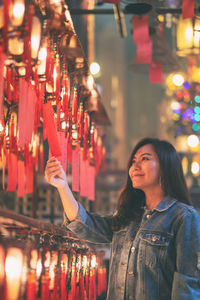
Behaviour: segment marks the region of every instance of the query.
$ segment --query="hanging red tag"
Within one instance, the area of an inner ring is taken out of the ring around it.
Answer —
[[[150,64],[152,61],[152,42],[150,39],[148,42],[142,43],[137,44],[137,63],[142,64]]]
[[[54,119],[53,110],[52,106],[50,102],[46,102],[48,103],[43,104],[43,109],[44,123],[45,129],[46,127],[48,141],[50,150],[52,155],[56,157],[61,156],[61,151],[57,135],[57,132]]]
[[[67,162],[67,158],[68,142],[68,136],[66,137],[64,132],[57,132],[58,139],[62,155],[57,157],[57,158],[60,162],[62,166],[64,171],[66,172]],[[49,159],[52,155],[50,151],[49,150]]]
[[[95,199],[95,171],[96,173],[95,169],[95,166],[88,165],[88,178],[87,176],[88,184],[88,199],[92,201],[96,200]]]
[[[80,160],[80,152],[75,150],[72,150],[72,190],[78,192],[79,192],[79,176]]]
[[[9,153],[8,158],[8,178],[7,191],[14,191],[16,190],[17,182],[17,173],[18,175],[17,168],[17,155],[13,153]]]
[[[18,188],[17,197],[24,197],[25,187],[25,168],[24,161],[20,160],[18,160]]]
[[[194,9],[194,2],[196,1],[192,0],[183,0],[182,5],[182,18],[184,19],[189,18],[193,18],[195,16]]]
[[[34,185],[34,169],[33,158],[31,154],[29,154],[28,161],[26,164],[26,185],[25,192],[28,194],[33,193]]]
[[[0,54],[0,118],[1,120],[1,116],[3,112],[3,108],[4,96],[4,67],[6,56],[2,51],[2,49],[1,47]]]
[[[87,186],[88,180],[87,174],[88,170],[88,160],[84,160],[84,154],[82,150],[80,153],[80,196],[82,196],[87,197],[88,195],[88,184]]]
[[[139,44],[147,42],[150,40],[149,34],[148,17],[148,16],[144,15],[146,16],[135,16],[132,18],[133,32],[133,40],[136,45]]]
[[[163,81],[163,70],[162,63],[158,62],[152,62],[149,66],[149,82],[152,83],[162,83]]]

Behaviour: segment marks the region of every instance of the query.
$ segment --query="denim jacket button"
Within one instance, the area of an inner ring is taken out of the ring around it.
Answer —
[[[149,214],[147,214],[146,217],[148,219],[152,216]]]
[[[132,276],[134,276],[134,272],[130,271],[128,274]]]
[[[153,243],[154,242],[158,239],[157,236],[153,235],[152,238]]]
[[[131,252],[134,253],[135,251],[135,247],[133,247],[135,246],[131,247]]]

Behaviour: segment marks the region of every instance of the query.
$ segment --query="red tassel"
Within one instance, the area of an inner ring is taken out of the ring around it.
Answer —
[[[44,125],[46,129],[47,133],[48,141],[50,149],[51,152],[53,156],[58,157],[56,156],[61,156],[61,152],[59,143],[58,141],[57,132],[54,120],[53,109],[51,103],[47,102],[48,103],[43,104],[43,105]]]
[[[26,164],[26,187],[25,191],[27,194],[32,193],[33,193],[34,185],[34,169],[33,158],[31,154],[29,154],[28,160]]]
[[[36,300],[36,291],[37,289],[36,284],[37,280],[36,282],[36,277],[35,270],[31,271],[30,270],[27,277],[27,281],[26,292],[27,290],[26,296],[26,300]]]
[[[24,197],[25,187],[25,170],[24,161],[20,160],[18,160],[18,191],[17,196],[20,197]]]
[[[192,0],[183,0],[182,3],[182,18],[184,19],[189,18],[193,18],[195,16],[194,9],[194,2],[196,1]]]
[[[9,16],[9,12],[10,4],[11,0],[3,0],[4,14],[4,23],[3,30],[4,46],[4,52],[7,52],[8,42],[8,32]]]
[[[2,46],[0,49],[0,120],[3,112],[4,93],[4,67],[6,56],[2,51]]]
[[[43,149],[43,145],[40,145],[39,152],[40,150],[40,173],[43,173],[44,171],[44,156]]]
[[[84,152],[83,153],[83,159],[86,160],[87,158],[88,141],[88,137],[89,123],[89,116],[86,111],[84,114],[84,133],[83,148]]]
[[[56,74],[56,105],[57,103],[57,106],[60,101],[60,63],[59,56],[57,53],[56,58],[56,62],[55,66]]]
[[[14,191],[16,190],[17,182],[17,173],[18,175],[17,168],[17,155],[12,153],[9,153],[8,158],[8,180],[7,191]]]
[[[77,100],[78,102],[77,95],[77,90],[75,87],[74,92],[74,99],[72,109],[73,120],[73,124],[76,124],[77,122]]]
[[[68,296],[68,300],[75,300],[76,290],[76,256],[74,252],[73,256],[71,270],[71,289],[69,291]]]
[[[10,104],[12,100],[11,85],[11,70],[8,66],[6,69],[6,90],[7,100],[9,104]]]
[[[69,91],[68,93],[69,89],[68,86],[69,82],[69,78],[68,78],[66,73],[64,73],[63,78],[63,108],[62,106],[63,111],[65,114],[65,121],[67,124],[68,118],[68,113],[69,97]]]
[[[61,279],[60,277],[61,284],[60,282],[61,288],[61,300],[67,300],[67,292],[66,283],[67,277],[66,279],[67,274],[68,264],[68,255],[64,253],[63,255],[62,253],[61,264]]]

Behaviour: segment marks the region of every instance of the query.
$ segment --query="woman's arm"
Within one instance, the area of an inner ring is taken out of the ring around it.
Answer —
[[[193,300],[200,299],[200,217],[195,210],[191,208],[181,219],[177,233],[176,238],[176,271],[174,275],[172,290],[172,300],[189,299]]]
[[[47,182],[51,184],[57,188],[62,202],[65,213],[70,222],[71,221],[72,221],[77,217],[78,213],[78,204],[73,195],[70,189],[68,184],[66,175],[60,163],[56,158],[52,157],[48,160],[45,171],[45,175]]]
[[[53,157],[48,160],[47,165],[45,171],[45,176],[47,181],[58,189],[65,213],[67,217],[70,222],[67,226],[71,231],[78,235],[79,238],[92,242],[101,243],[109,243],[112,241],[112,237],[113,233],[111,227],[110,216],[101,216],[97,214],[89,213],[84,209],[82,205],[78,204],[71,191],[68,184],[66,175],[60,163],[56,158]]]

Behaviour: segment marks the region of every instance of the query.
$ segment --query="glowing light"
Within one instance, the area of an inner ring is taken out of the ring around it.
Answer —
[[[189,83],[185,81],[183,84],[183,86],[185,89],[189,89],[190,88],[190,84]]]
[[[96,256],[94,255],[92,255],[91,263],[91,267],[94,268],[96,267]]]
[[[196,95],[198,96],[194,96],[196,97],[194,99],[196,103],[200,103],[200,96]]]
[[[195,114],[196,113],[200,113],[200,107],[199,106],[195,106],[194,109]]]
[[[31,38],[31,57],[34,59],[36,59],[38,55],[39,45],[40,47],[41,33],[41,25],[40,21],[38,17],[34,16],[33,19],[32,23]]]
[[[184,158],[182,160],[182,165],[184,174],[186,175],[188,171],[188,160],[186,156],[184,156]]]
[[[4,129],[4,128],[0,122],[0,134]]]
[[[90,76],[92,75],[88,76],[87,82],[88,86],[89,89],[92,90],[94,85],[94,80],[92,76]]]
[[[36,272],[37,278],[39,278],[41,274],[42,270],[42,264],[41,260],[42,259],[38,260],[36,268]]]
[[[194,115],[194,120],[198,122],[200,121],[200,114],[199,113]]]
[[[173,110],[179,110],[181,108],[180,103],[176,101],[172,101],[170,105]]]
[[[100,71],[100,65],[96,62],[94,62],[90,64],[90,71],[92,75],[97,75]]]
[[[187,139],[187,142],[190,147],[194,148],[198,146],[199,142],[198,136],[194,135],[190,135]]]
[[[191,165],[191,170],[192,174],[197,175],[199,173],[200,169],[199,163],[195,161],[193,161]]]
[[[38,54],[38,59],[42,61],[42,60],[46,60],[47,55],[47,51],[46,47],[42,47],[44,48],[41,48]]]
[[[174,75],[172,80],[173,80],[174,85],[179,87],[183,85],[184,81],[184,79],[182,75],[180,74],[176,74]]]
[[[67,126],[66,122],[64,120],[61,124],[62,131],[63,130],[65,130]]]
[[[16,3],[13,8],[13,14],[14,18],[21,19],[23,17],[25,9],[25,7],[23,3]]]
[[[198,131],[199,129],[199,125],[196,123],[195,122],[192,126],[192,128],[194,131]]]
[[[13,247],[8,249],[7,252],[5,263],[6,282],[7,290],[7,299],[17,300],[19,296],[20,285],[22,276],[23,268],[23,254],[21,249]]]

